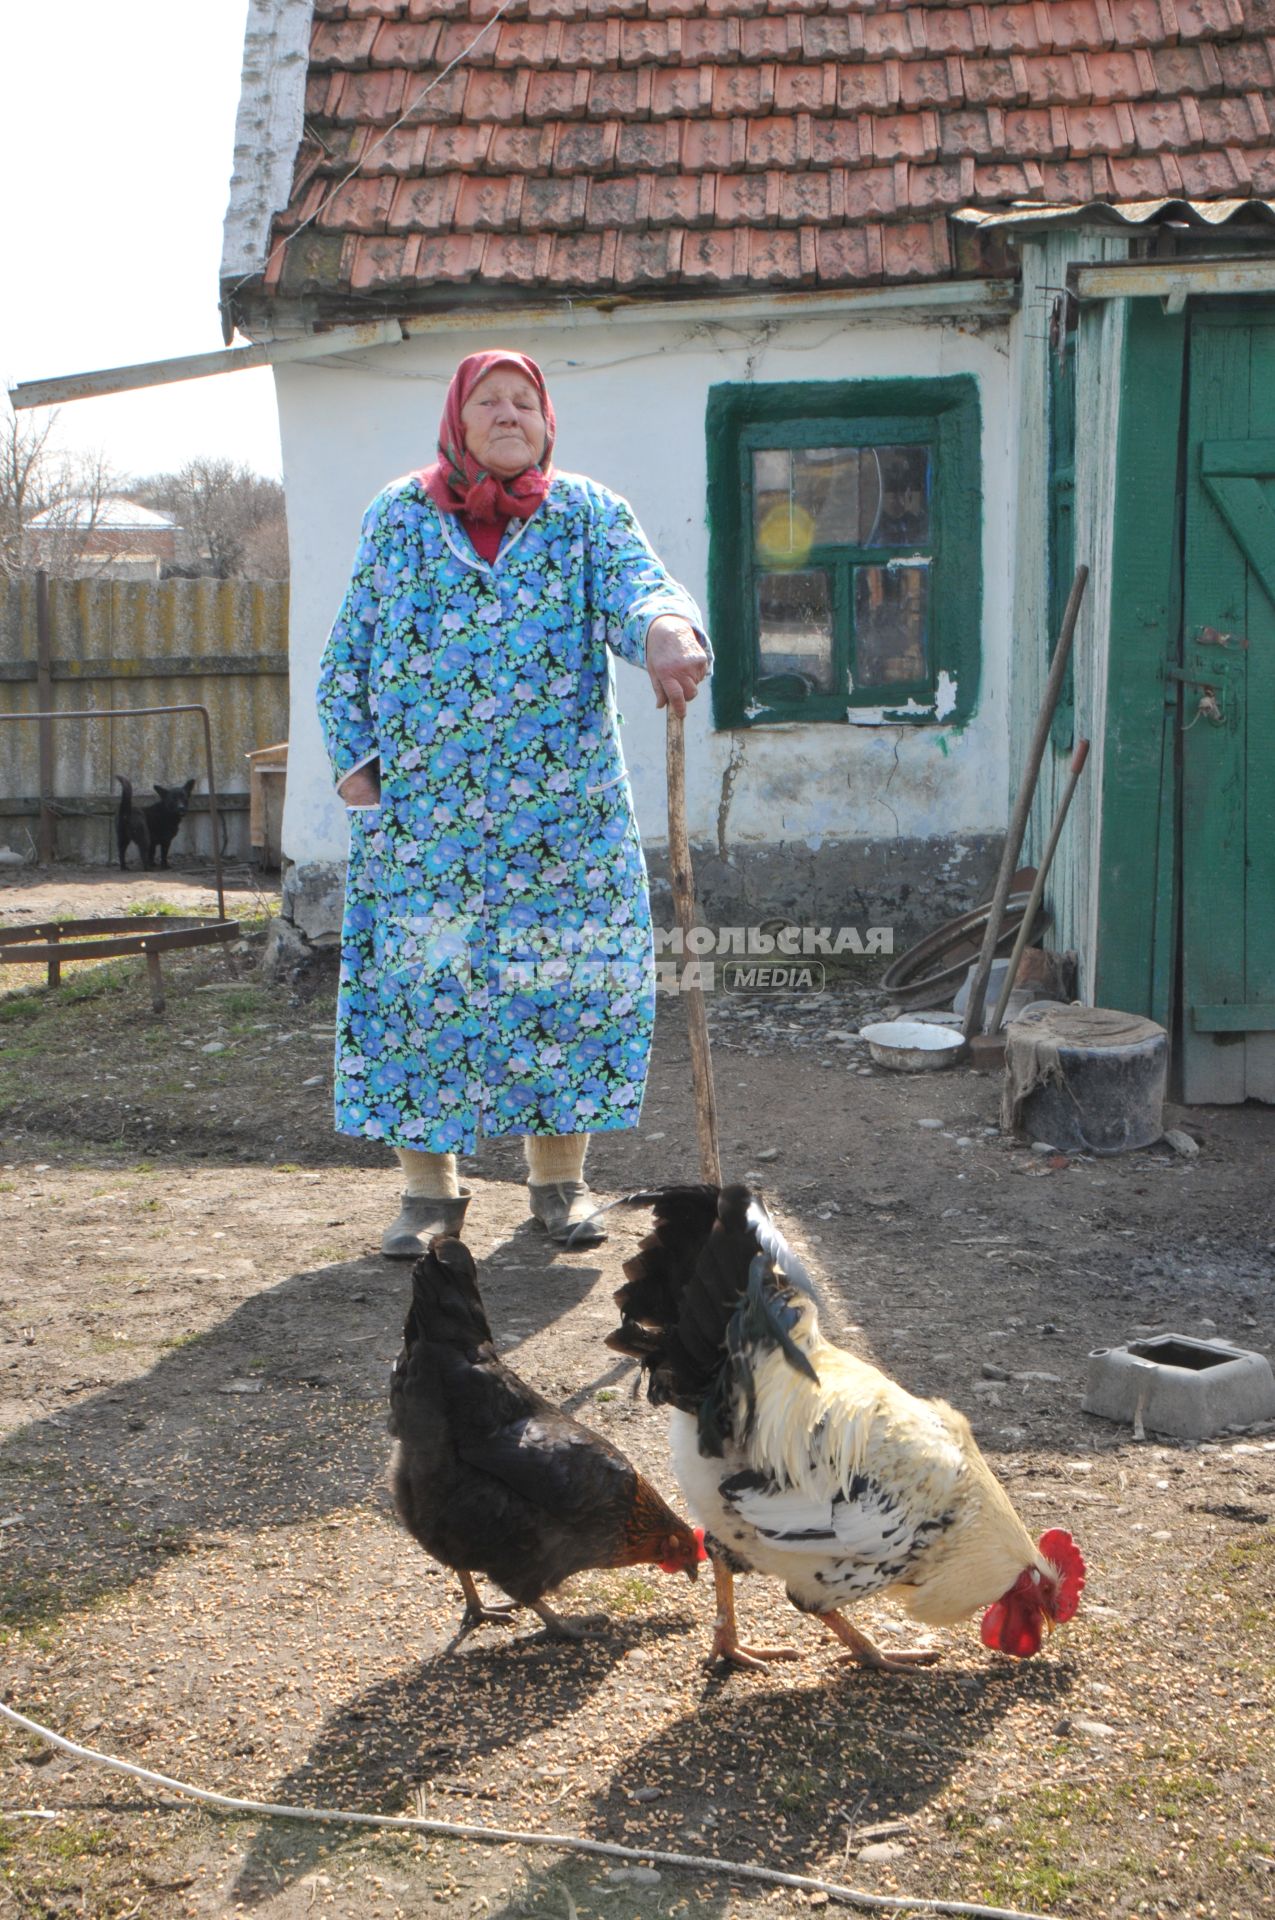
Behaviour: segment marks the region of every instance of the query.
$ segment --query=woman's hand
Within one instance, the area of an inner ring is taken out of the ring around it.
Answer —
[[[646,635],[646,666],[655,691],[657,711],[667,706],[679,717],[684,717],[687,703],[695,698],[697,687],[707,674],[707,656],[693,626],[679,616],[663,615],[652,621]]]
[[[338,795],[348,807],[371,807],[379,805],[381,798],[379,760],[354,770],[341,781],[337,788]]]

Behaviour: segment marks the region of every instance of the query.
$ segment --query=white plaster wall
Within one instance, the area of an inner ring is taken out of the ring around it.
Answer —
[[[977,710],[966,727],[807,725],[716,735],[706,694],[696,702],[688,729],[688,812],[692,839],[733,848],[789,841],[816,848],[831,841],[1003,831],[1007,808],[1007,706],[1011,493],[1008,327],[1004,322],[828,318],[700,325],[664,319],[616,325],[590,317],[573,326],[415,338],[398,346],[276,369],[292,552],[292,717],[284,850],[297,864],[345,859],[345,813],[332,794],[312,701],[318,659],[347,578],[363,508],[386,481],[431,460],[445,386],[456,361],[478,346],[505,344],[531,354],[545,370],[558,414],[558,462],[626,494],[665,565],[707,606],[705,405],[709,387],[722,381],[770,381],[972,374],[979,380],[983,429],[983,662]],[[645,676],[620,663],[617,670],[624,743],[643,833],[652,845],[664,841],[664,727]]]

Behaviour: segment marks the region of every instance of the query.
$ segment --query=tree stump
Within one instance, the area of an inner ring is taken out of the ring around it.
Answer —
[[[1151,1145],[1163,1135],[1162,1113],[1168,1060],[1168,1035],[1162,1027],[1148,1019],[1114,1010],[1038,1004],[1005,1029],[1006,1063],[1000,1122],[1003,1133],[1047,1141],[1063,1152],[1111,1155]]]

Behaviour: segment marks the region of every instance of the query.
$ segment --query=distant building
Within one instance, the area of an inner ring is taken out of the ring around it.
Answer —
[[[154,511],[120,496],[74,498],[60,503],[35,516],[24,528],[24,563],[32,569],[45,568],[60,575],[140,580],[161,578],[167,567],[178,559],[182,530],[170,514]]]

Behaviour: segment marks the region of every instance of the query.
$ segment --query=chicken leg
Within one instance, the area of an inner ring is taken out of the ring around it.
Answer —
[[[938,1649],[907,1649],[889,1654],[883,1652],[865,1635],[851,1625],[838,1610],[832,1610],[815,1616],[851,1651],[842,1657],[842,1661],[881,1671],[905,1673],[919,1667],[936,1664],[941,1657]]]
[[[574,1619],[565,1617],[557,1613],[543,1600],[531,1603],[531,1610],[536,1613],[543,1623],[547,1637],[576,1642],[584,1640],[590,1629],[609,1625],[609,1615],[602,1613],[589,1615]]]
[[[713,1568],[717,1611],[711,1650],[703,1666],[711,1669],[718,1659],[725,1659],[729,1664],[748,1670],[764,1671],[766,1663],[777,1660],[790,1660],[800,1657],[794,1648],[748,1648],[739,1643],[734,1600],[734,1576],[720,1560],[713,1559]]]
[[[518,1609],[512,1602],[487,1603],[483,1601],[472,1575],[466,1570],[457,1570],[465,1601],[465,1608],[459,1628],[444,1651],[450,1653],[479,1626],[486,1623],[512,1625]]]

